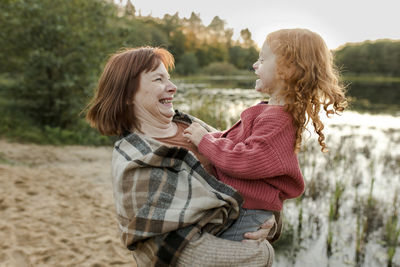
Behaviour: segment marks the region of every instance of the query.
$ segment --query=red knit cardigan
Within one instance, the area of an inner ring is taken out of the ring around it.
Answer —
[[[211,161],[215,168],[218,179],[239,191],[244,198],[244,208],[278,211],[282,210],[284,200],[298,197],[303,193],[305,185],[296,154],[294,153],[295,131],[291,115],[285,111],[283,107],[262,103],[244,110],[241,115],[241,119],[231,128],[225,131],[204,135],[199,144],[199,151]]]

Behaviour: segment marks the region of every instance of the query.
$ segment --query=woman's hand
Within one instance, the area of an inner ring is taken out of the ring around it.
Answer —
[[[273,216],[263,223],[260,227],[260,229],[255,232],[251,232],[245,233],[244,237],[247,238],[241,241],[244,243],[260,243],[267,239],[270,235],[270,232],[276,223],[274,214]]]
[[[183,135],[185,137],[189,139],[187,140],[191,142],[195,145],[198,146],[198,145],[203,137],[204,135],[208,133],[206,129],[202,127],[199,123],[195,122],[193,122],[189,127],[184,130]]]

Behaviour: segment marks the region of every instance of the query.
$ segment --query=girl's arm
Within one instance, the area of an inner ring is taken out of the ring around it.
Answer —
[[[281,157],[274,147],[281,147],[286,144],[291,150],[293,145],[293,140],[285,140],[285,135],[280,134],[289,126],[290,120],[280,121],[269,121],[269,118],[264,118],[255,122],[254,129],[251,136],[241,142],[236,143],[226,138],[220,138],[207,133],[200,125],[194,123],[184,131],[184,135],[199,148],[199,151],[211,161],[213,165],[231,177],[251,179],[258,179],[277,176],[285,174],[285,170],[281,160]]]
[[[199,124],[209,132],[212,133],[219,132],[221,131],[219,131],[215,128],[213,126],[209,125],[203,121],[195,117],[191,116],[189,117],[193,120],[192,121]]]

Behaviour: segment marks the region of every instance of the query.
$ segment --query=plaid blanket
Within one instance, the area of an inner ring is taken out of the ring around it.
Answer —
[[[168,147],[153,139],[137,133],[132,133],[117,141],[114,146],[112,165],[113,186],[117,217],[123,243],[130,249],[134,250],[137,244],[152,238],[158,239],[156,256],[153,260],[154,266],[163,266],[174,265],[182,250],[195,234],[204,231],[215,234],[227,228],[239,214],[239,208],[243,201],[241,196],[232,188],[220,182],[214,177],[207,173],[193,154],[184,148]],[[188,121],[188,116],[177,112],[174,118],[175,121]]]

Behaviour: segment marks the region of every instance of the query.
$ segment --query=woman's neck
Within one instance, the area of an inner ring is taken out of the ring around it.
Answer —
[[[147,136],[155,138],[165,138],[174,136],[177,132],[178,129],[176,123],[172,122],[172,121],[168,124],[160,124],[148,123],[140,120],[141,126],[141,131]]]
[[[172,120],[173,116],[169,117],[158,114],[155,115],[151,113],[139,103],[135,103],[135,115],[139,122],[140,126],[140,130],[146,135],[150,137],[160,138],[164,138],[174,136],[177,131],[177,126]]]

